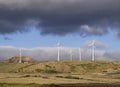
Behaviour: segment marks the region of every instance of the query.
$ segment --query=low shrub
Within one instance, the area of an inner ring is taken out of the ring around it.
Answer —
[[[56,73],[60,73],[60,72],[53,70],[49,70],[45,69],[47,70],[40,69],[36,69],[36,72],[43,73],[51,73],[49,74]]]
[[[58,78],[62,78],[73,79],[84,79],[82,78],[71,76],[55,76]]]

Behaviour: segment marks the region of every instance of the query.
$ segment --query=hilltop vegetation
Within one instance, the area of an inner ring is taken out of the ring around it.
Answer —
[[[31,58],[27,56],[21,56],[21,63],[33,63],[38,62],[32,58]],[[19,56],[15,56],[13,57],[8,60],[10,64],[11,63],[19,63],[20,59],[20,57]]]

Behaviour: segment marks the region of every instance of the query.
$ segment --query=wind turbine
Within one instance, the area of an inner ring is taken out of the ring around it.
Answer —
[[[93,62],[94,60],[95,62],[95,48],[100,48],[98,49],[102,48],[106,48],[108,46],[104,44],[104,43],[96,41],[97,40],[91,40],[93,41],[89,41],[83,46],[86,48],[92,49],[90,50],[91,54],[90,54]]]
[[[19,63],[22,63],[21,53],[22,49],[20,47],[19,52],[20,52],[19,57]]]
[[[60,61],[60,42],[58,40],[57,47],[57,53],[58,51],[57,61]]]
[[[79,50],[79,61],[83,60],[82,59],[82,53],[80,52],[82,52],[80,47]]]
[[[95,59],[95,40],[93,40],[90,46],[92,47],[92,61],[96,60]]]

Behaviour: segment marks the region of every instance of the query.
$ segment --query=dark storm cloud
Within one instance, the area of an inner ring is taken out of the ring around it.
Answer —
[[[0,33],[3,34],[10,33],[27,30],[28,31],[29,29],[25,27],[27,27],[31,25],[35,25],[40,31],[42,35],[46,34],[61,35],[65,35],[71,33],[77,33],[81,35],[81,36],[96,35],[102,35],[108,33],[108,28],[113,27],[115,27],[110,29],[116,31],[114,32],[119,32],[120,23],[119,25],[120,19],[120,0],[0,0]]]

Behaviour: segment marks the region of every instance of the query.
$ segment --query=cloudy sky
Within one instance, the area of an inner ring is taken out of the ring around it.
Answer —
[[[13,46],[18,48],[22,47],[26,48],[45,47],[55,47],[57,43],[57,41],[60,41],[61,45],[71,47],[79,47],[81,46],[88,41],[93,39],[99,41],[108,45],[109,46],[109,50],[119,50],[120,48],[119,43],[120,45],[120,0],[0,0],[0,46]]]

